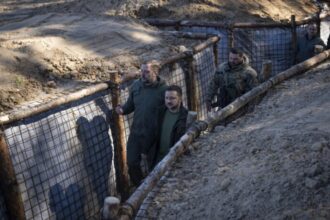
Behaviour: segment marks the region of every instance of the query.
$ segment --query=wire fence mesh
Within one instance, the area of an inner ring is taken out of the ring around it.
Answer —
[[[113,145],[111,131],[109,125],[111,105],[110,99],[107,91],[70,104],[65,107],[61,107],[15,123],[4,131],[22,199],[26,219],[90,219],[97,216],[104,200],[107,195],[115,194],[116,188],[116,179],[115,175]]]
[[[184,27],[182,31],[200,32],[220,35],[222,40],[218,42],[218,63],[220,64],[228,61],[228,56],[231,45],[235,46],[245,52],[250,60],[252,66],[259,74],[262,67],[262,63],[266,60],[272,60],[272,75],[276,75],[278,73],[283,71],[292,66],[293,62],[293,58],[292,29],[283,27],[273,28],[275,27],[263,28],[236,28],[232,29],[226,28],[200,27]],[[231,43],[230,36],[234,36]]]
[[[208,89],[209,83],[215,71],[216,66],[215,68],[214,56],[213,51],[211,47],[207,48],[201,52],[194,55],[194,59],[196,60],[197,70],[196,87],[198,99],[198,118],[200,119],[204,119],[207,117],[206,96]]]

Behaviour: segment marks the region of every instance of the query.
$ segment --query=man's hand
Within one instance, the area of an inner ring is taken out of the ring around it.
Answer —
[[[145,154],[141,154],[141,157],[140,166],[143,177],[146,177],[148,175],[149,171],[148,163],[147,159],[147,155]]]
[[[120,115],[123,115],[123,111],[122,106],[118,105],[115,109],[116,113]]]

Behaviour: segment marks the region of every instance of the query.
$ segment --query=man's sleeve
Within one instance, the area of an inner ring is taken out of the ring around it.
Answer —
[[[220,75],[217,71],[213,76],[209,84],[208,90],[206,96],[206,101],[209,103],[211,103],[213,98],[216,94],[218,89],[219,89],[220,85]]]
[[[245,93],[246,92],[257,86],[259,84],[258,80],[256,76],[257,74],[255,70],[251,69],[250,69],[247,74],[247,78],[246,82],[247,86],[246,85],[246,89]]]
[[[134,110],[134,100],[133,89],[130,89],[129,94],[129,96],[125,104],[122,106],[123,112],[124,115],[132,113]]]

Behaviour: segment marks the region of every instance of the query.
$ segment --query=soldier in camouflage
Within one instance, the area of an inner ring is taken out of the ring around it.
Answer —
[[[246,92],[250,90],[258,84],[257,73],[249,64],[248,58],[239,50],[235,48],[231,48],[229,55],[229,61],[221,64],[217,69],[209,85],[206,99],[207,109],[209,111],[211,110],[212,106],[215,107],[212,103],[214,97],[218,97],[217,98],[216,106],[222,108],[229,104],[229,103]]]

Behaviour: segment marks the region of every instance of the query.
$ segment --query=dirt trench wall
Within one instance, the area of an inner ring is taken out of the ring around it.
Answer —
[[[19,192],[23,201],[25,217],[27,219],[89,219],[97,215],[106,196],[116,193],[113,141],[109,124],[109,119],[111,106],[108,90],[71,103],[11,124],[4,131],[5,136],[17,181]]]

